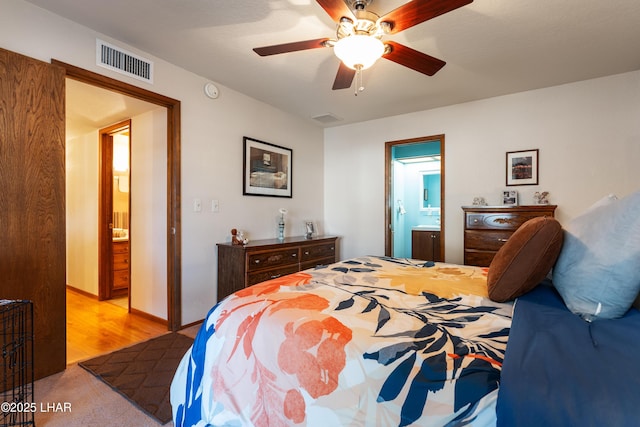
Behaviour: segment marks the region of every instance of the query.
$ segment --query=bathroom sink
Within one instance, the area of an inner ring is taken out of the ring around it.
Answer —
[[[418,225],[412,227],[412,230],[419,231],[440,231],[440,225]]]

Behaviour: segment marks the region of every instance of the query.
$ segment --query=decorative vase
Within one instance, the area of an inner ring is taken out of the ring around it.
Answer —
[[[285,224],[283,219],[281,219],[278,224],[279,230],[279,232],[278,239],[282,241],[283,239],[284,241],[284,234]]]

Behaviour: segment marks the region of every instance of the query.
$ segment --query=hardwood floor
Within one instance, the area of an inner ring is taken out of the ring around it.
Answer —
[[[107,301],[100,301],[82,294],[71,289],[67,289],[67,365],[84,360],[161,335],[169,331],[167,326],[143,317],[128,313],[127,309]]]

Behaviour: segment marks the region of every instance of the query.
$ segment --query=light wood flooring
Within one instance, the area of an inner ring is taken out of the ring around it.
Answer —
[[[115,302],[100,301],[82,294],[71,289],[67,289],[67,365],[84,360],[158,336],[168,332],[167,326],[143,317],[128,313],[127,308],[120,306]]]

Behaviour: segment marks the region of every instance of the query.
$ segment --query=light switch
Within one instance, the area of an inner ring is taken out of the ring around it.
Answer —
[[[196,198],[193,201],[193,208],[194,212],[201,212],[202,209],[201,200],[202,199]]]
[[[212,199],[211,210],[213,212],[219,212],[219,201],[215,199],[213,201]]]

